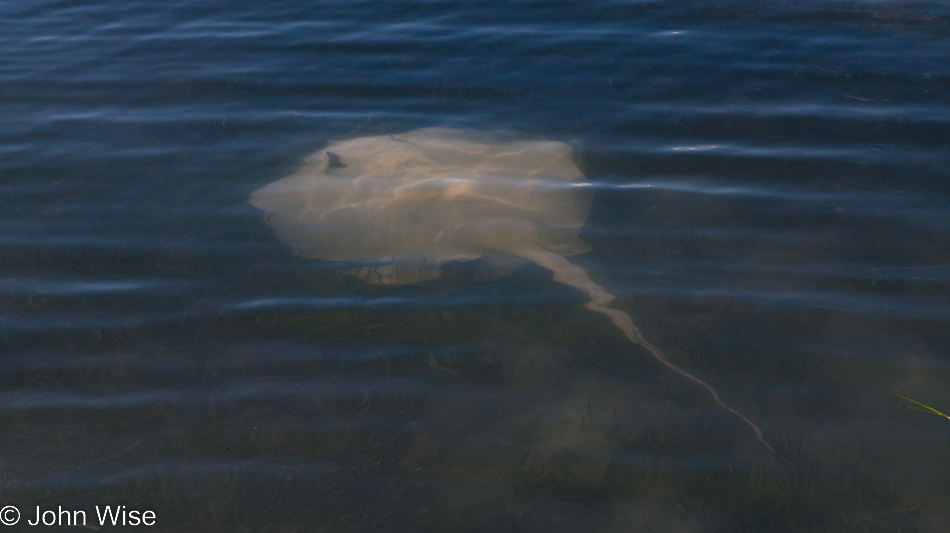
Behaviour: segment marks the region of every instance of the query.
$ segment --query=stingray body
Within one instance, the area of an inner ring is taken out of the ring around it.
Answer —
[[[334,142],[309,158],[298,172],[253,192],[248,203],[268,213],[266,222],[275,229],[278,239],[290,245],[298,256],[355,264],[349,272],[371,283],[391,285],[409,284],[437,278],[446,262],[482,260],[501,268],[520,261],[532,262],[552,272],[554,281],[577,288],[590,298],[587,308],[605,315],[633,342],[645,347],[660,363],[707,390],[716,402],[748,424],[761,442],[771,449],[754,423],[721,401],[713,387],[670,362],[659,349],[648,342],[626,313],[608,306],[614,297],[587,276],[586,272],[567,258],[591,249],[578,236],[590,210],[590,197],[569,145],[547,140],[517,140],[501,136],[447,128],[428,128],[395,135],[372,136]]]
[[[352,269],[354,273],[370,282],[389,285],[410,284],[438,277],[443,263],[484,258],[501,263],[530,255],[553,254],[563,258],[587,251],[590,247],[577,237],[591,206],[588,194],[574,185],[584,177],[573,162],[571,149],[563,143],[547,141],[502,141],[458,130],[432,128],[395,135],[367,137],[332,143],[328,148],[310,157],[298,173],[261,188],[252,195],[249,203],[269,213],[268,221],[280,240],[291,245],[296,254],[309,258],[375,265]]]

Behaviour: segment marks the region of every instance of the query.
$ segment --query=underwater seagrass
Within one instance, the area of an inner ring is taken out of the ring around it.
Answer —
[[[709,384],[671,363],[660,349],[648,342],[626,313],[608,306],[615,297],[589,278],[585,270],[566,259],[591,249],[578,236],[590,210],[590,196],[568,144],[546,140],[517,140],[501,135],[446,128],[428,128],[395,135],[370,136],[335,142],[307,159],[305,165],[294,174],[256,190],[248,203],[268,213],[266,220],[281,241],[290,245],[295,254],[309,258],[358,264],[347,271],[373,284],[401,285],[436,279],[447,262],[480,260],[501,269],[526,260],[552,272],[554,281],[579,289],[590,298],[587,308],[606,316],[631,341],[648,350],[658,362],[705,389],[717,403],[750,426],[758,439],[771,451],[758,426],[723,402]]]

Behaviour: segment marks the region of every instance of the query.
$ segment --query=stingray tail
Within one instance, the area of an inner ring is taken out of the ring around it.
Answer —
[[[523,254],[524,258],[552,272],[554,281],[579,289],[588,295],[590,300],[586,307],[610,318],[612,324],[622,331],[628,339],[649,351],[658,362],[706,390],[716,403],[740,419],[752,429],[757,439],[770,451],[774,453],[772,446],[765,440],[759,427],[745,416],[722,401],[715,389],[706,382],[672,363],[659,348],[644,339],[642,332],[632,321],[629,315],[622,311],[607,306],[615,297],[590,279],[584,270],[561,256],[551,252],[537,251]]]

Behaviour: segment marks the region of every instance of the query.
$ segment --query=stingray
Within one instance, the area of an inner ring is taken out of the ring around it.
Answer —
[[[590,210],[589,183],[574,162],[572,149],[564,143],[540,139],[516,139],[509,136],[446,128],[428,128],[395,135],[370,136],[334,142],[306,159],[305,164],[294,174],[255,190],[248,203],[267,213],[265,221],[275,229],[277,238],[302,257],[350,264],[346,271],[373,284],[405,285],[439,278],[446,263],[478,260],[503,273],[520,262],[531,262],[551,272],[554,281],[580,290],[589,297],[588,309],[606,316],[631,341],[645,348],[658,362],[706,390],[715,402],[750,426],[758,439],[771,451],[758,426],[722,401],[711,385],[672,363],[659,348],[648,342],[627,313],[608,306],[615,298],[568,258],[591,250],[578,236]]]

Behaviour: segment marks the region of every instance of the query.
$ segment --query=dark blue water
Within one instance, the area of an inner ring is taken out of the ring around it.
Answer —
[[[928,1],[699,2],[673,1],[142,2],[0,1],[0,506],[16,505],[25,524],[41,509],[85,510],[96,528],[95,506],[120,505],[157,514],[153,531],[944,531],[950,524],[950,420],[903,408],[895,393],[950,412],[950,6]],[[586,297],[532,264],[488,283],[456,264],[435,281],[400,287],[373,286],[346,274],[346,265],[296,258],[247,200],[252,191],[290,174],[331,139],[396,133],[429,126],[511,131],[570,143],[593,192],[593,208],[580,236],[593,250],[575,259],[674,363],[711,384],[723,400],[760,426],[774,453],[702,389],[661,365],[585,304]]]

